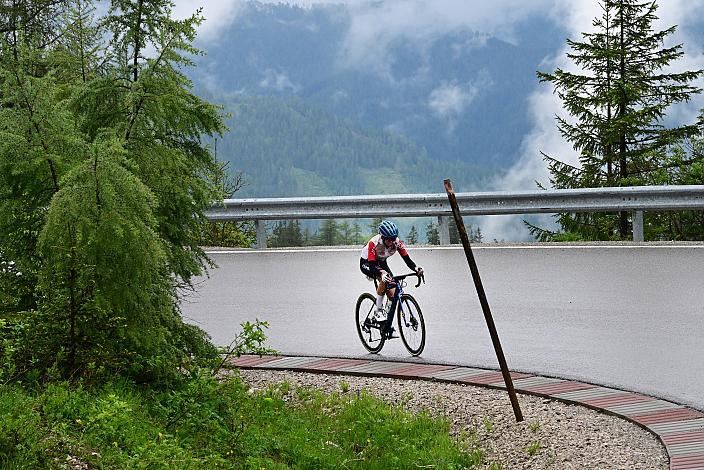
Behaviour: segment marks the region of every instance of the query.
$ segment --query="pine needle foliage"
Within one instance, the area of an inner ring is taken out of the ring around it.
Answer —
[[[19,3],[0,8],[0,258],[0,287],[4,291],[0,319],[12,322],[18,332],[12,351],[18,376],[55,374],[65,378],[123,375],[138,380],[160,380],[183,369],[195,357],[212,357],[215,351],[204,332],[181,322],[177,292],[208,267],[209,261],[199,245],[205,221],[204,210],[223,197],[217,182],[220,169],[206,142],[225,130],[222,109],[195,96],[182,68],[192,65],[190,57],[200,52],[192,46],[196,28],[203,19],[199,11],[185,20],[172,19],[173,2],[162,0],[111,1],[106,17],[97,18],[91,0],[45,0]]]
[[[156,200],[147,187],[121,164],[124,151],[119,138],[105,143],[97,142],[92,146],[93,158],[76,166],[61,180],[61,188],[52,199],[45,224],[39,237],[39,251],[46,265],[39,275],[38,293],[42,300],[36,313],[29,318],[30,330],[37,335],[34,344],[34,359],[46,364],[58,352],[63,377],[74,375],[84,367],[115,371],[131,368],[130,373],[139,377],[150,362],[155,373],[167,342],[172,323],[180,321],[171,305],[166,257],[156,229],[157,223],[154,211]],[[135,361],[134,354],[149,360]]]
[[[557,125],[562,135],[579,154],[579,165],[571,165],[544,153],[551,175],[551,182],[555,189],[626,186],[658,184],[653,177],[663,166],[674,146],[699,132],[695,124],[669,128],[664,125],[667,109],[674,104],[687,101],[702,90],[691,84],[702,75],[703,70],[670,72],[670,65],[683,56],[682,45],[665,46],[666,38],[675,32],[675,26],[659,31],[652,29],[658,7],[657,1],[627,0],[600,0],[601,16],[593,19],[594,32],[582,33],[583,41],[566,41],[572,51],[566,55],[577,67],[576,73],[558,68],[553,73],[537,72],[541,81],[552,83],[570,118],[556,116]],[[564,231],[588,240],[621,239],[629,237],[630,227],[629,214],[562,214],[557,219]],[[549,232],[533,227],[538,236],[550,238]]]
[[[298,220],[291,220],[287,221],[276,222],[273,227],[271,236],[268,241],[268,246],[276,248],[279,247],[294,247],[303,246],[303,236],[300,223]]]

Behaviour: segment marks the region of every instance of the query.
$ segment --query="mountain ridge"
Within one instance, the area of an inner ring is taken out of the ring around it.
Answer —
[[[190,75],[198,91],[218,103],[230,103],[248,95],[282,100],[279,105],[284,111],[295,98],[318,113],[346,120],[346,138],[352,138],[349,130],[354,127],[358,133],[381,133],[370,139],[380,143],[382,134],[395,135],[414,145],[405,147],[408,153],[394,158],[408,159],[407,168],[416,168],[417,155],[424,155],[427,168],[417,168],[418,173],[439,174],[435,162],[456,167],[459,172],[498,174],[512,165],[520,156],[522,139],[530,130],[527,96],[539,85],[534,73],[542,59],[555,51],[555,41],[563,41],[560,30],[546,20],[536,19],[518,26],[516,44],[469,30],[455,30],[427,41],[392,41],[389,46],[388,77],[371,67],[350,66],[341,58],[351,21],[349,11],[342,5],[329,5],[304,8],[288,5],[265,5],[250,1],[231,25],[222,31],[220,40],[203,46],[207,55],[196,60],[197,67]],[[233,170],[243,170],[263,190],[244,190],[250,194],[267,195],[299,195],[302,189],[310,190],[312,195],[322,192],[348,194],[351,189],[366,191],[371,190],[356,183],[320,174],[314,165],[296,167],[281,152],[271,152],[289,172],[290,192],[278,180],[267,190],[264,174],[273,170],[263,154],[258,167],[240,153],[224,155]],[[277,138],[278,129],[269,127],[270,137],[258,135],[257,141],[246,142],[254,135],[236,131],[239,124],[251,130],[246,117],[241,114],[229,123],[234,134],[223,137],[222,151],[243,151]],[[467,190],[490,190],[492,178],[482,176],[474,181],[467,180]],[[414,192],[419,183],[407,181],[406,192]],[[339,120],[326,132],[342,131]],[[526,39],[540,31],[528,47]],[[364,180],[364,175],[356,171],[348,173]],[[229,145],[228,141],[235,138],[245,142]],[[299,180],[308,180],[311,184],[300,187]],[[290,114],[286,121],[289,126],[295,121]],[[297,121],[303,128],[315,128]],[[299,133],[297,139],[310,140]],[[268,101],[268,109],[273,112],[272,103]],[[333,153],[326,158],[339,159]],[[385,155],[389,148],[378,150]]]

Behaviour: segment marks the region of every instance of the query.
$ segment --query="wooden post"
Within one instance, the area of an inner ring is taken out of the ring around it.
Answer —
[[[445,179],[444,184],[452,210],[473,279],[488,328],[501,370],[514,412],[517,422],[524,421],[510,374],[502,349],[486,296],[472,251],[467,233],[461,216],[452,185],[451,180]]]

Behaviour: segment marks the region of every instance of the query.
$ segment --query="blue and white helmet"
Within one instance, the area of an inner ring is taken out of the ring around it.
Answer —
[[[379,234],[385,238],[394,239],[398,237],[398,229],[395,223],[389,220],[383,220],[379,226]]]

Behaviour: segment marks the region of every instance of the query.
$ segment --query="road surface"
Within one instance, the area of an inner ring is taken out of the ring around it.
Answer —
[[[608,246],[525,245],[521,246],[480,245],[473,250],[510,370],[571,379],[630,390],[671,400],[704,410],[704,245],[628,245]],[[184,318],[204,328],[218,345],[228,344],[239,329],[240,322],[257,318],[270,322],[268,345],[283,353],[364,358],[370,357],[359,341],[354,324],[354,305],[359,294],[374,287],[358,270],[358,248],[327,249],[212,251],[208,252],[219,267],[198,282],[197,292],[183,299]],[[426,284],[415,290],[411,285],[405,289],[419,300],[425,317],[428,337],[421,361],[498,369],[497,360],[461,246],[411,249],[412,258],[426,270]],[[386,344],[378,358],[412,360],[399,339]],[[390,265],[398,275],[407,270],[400,257],[391,258]]]

